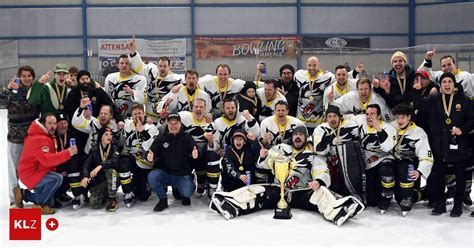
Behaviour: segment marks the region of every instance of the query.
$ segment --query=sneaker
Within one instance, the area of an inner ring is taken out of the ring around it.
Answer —
[[[21,188],[20,187],[16,187],[13,189],[13,193],[15,200],[15,204],[17,208],[22,208],[24,207],[23,202],[23,192]]]
[[[450,213],[450,217],[460,217],[462,214],[462,203],[460,202],[455,202],[453,207]]]
[[[130,193],[125,194],[124,198],[124,202],[127,207],[130,208],[134,206],[135,204],[134,194],[132,192]]]
[[[187,198],[183,198],[182,201],[182,205],[188,206],[191,205],[191,201],[189,197]]]
[[[163,198],[165,199],[160,199],[156,206],[155,206],[153,211],[157,212],[161,212],[162,211],[168,207],[168,203],[167,198]]]
[[[67,193],[63,193],[63,194],[57,197],[56,200],[60,203],[62,204],[60,205],[65,205],[69,204],[72,200],[73,198],[68,195]]]
[[[182,198],[182,197],[178,189],[174,187],[172,187],[172,194],[174,198],[174,199],[179,200],[183,199]]]
[[[431,214],[437,216],[447,212],[446,209],[446,205],[444,200],[439,203],[435,207],[432,211]]]
[[[73,209],[75,209],[76,210],[81,208],[84,207],[85,203],[85,200],[84,195],[80,194],[82,195],[77,196],[72,200],[71,204],[73,205]]]
[[[470,196],[470,192],[466,192],[464,196],[463,203],[468,206],[471,206],[472,204],[472,200]]]
[[[109,212],[115,212],[118,208],[118,204],[116,199],[114,198],[110,198],[109,201],[108,205],[106,207],[106,211]]]
[[[51,208],[46,205],[40,205],[34,204],[32,207],[32,209],[36,209],[37,208],[41,209],[41,214],[44,215],[50,215],[55,213],[55,209]]]

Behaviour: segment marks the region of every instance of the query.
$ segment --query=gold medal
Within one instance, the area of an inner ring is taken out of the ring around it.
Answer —
[[[310,96],[307,98],[311,101],[313,101],[314,97],[312,96]]]
[[[64,109],[64,105],[62,104],[60,104],[59,107],[60,110],[63,110]]]
[[[445,122],[446,124],[450,125],[452,122],[453,121],[449,118],[447,118]]]
[[[244,169],[243,165],[242,167],[241,165],[239,168],[239,171],[243,171]]]

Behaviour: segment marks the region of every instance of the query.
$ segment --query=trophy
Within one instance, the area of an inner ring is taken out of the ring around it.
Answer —
[[[288,161],[283,156],[274,160],[274,171],[276,177],[280,183],[280,199],[277,204],[277,208],[275,210],[274,219],[291,219],[292,215],[288,204],[285,198],[285,188],[284,183],[288,176],[290,172],[290,161]]]

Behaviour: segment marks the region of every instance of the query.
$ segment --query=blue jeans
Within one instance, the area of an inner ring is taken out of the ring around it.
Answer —
[[[57,190],[61,185],[63,181],[62,175],[58,173],[51,171],[47,173],[33,189],[34,193],[26,189],[24,195],[24,200],[27,202],[32,202],[38,205],[45,205],[54,195]]]
[[[166,193],[167,192],[166,187],[171,186],[177,189],[182,197],[189,198],[194,192],[196,188],[192,175],[177,176],[168,174],[168,173],[160,169],[156,169],[151,171],[148,175],[148,182],[150,186],[157,195],[159,199],[163,199],[167,198]]]

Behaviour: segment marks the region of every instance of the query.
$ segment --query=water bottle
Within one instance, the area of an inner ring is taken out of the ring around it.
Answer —
[[[247,186],[250,186],[251,182],[251,172],[250,171],[246,171],[247,180],[246,183]]]
[[[70,147],[76,146],[76,142],[75,138],[70,138],[69,144],[70,142]]]
[[[263,66],[260,70],[262,74],[262,76],[266,76],[266,71],[267,73],[266,67],[266,63],[263,61],[261,61],[258,63],[263,65]]]
[[[452,135],[451,140],[450,138],[449,149],[452,150],[458,150],[458,144],[457,137],[456,135]],[[456,126],[453,126],[453,130],[455,127]]]
[[[18,86],[21,82],[22,81],[18,78],[15,78],[13,82],[18,84]],[[18,94],[18,90],[17,89],[13,89],[12,92],[16,94],[17,92]]]
[[[91,103],[89,103],[86,107],[86,109],[90,111],[92,116],[93,114],[93,109]]]
[[[414,170],[414,166],[413,164],[409,164],[408,167],[408,171],[407,180],[409,181],[413,181],[413,180],[410,175]]]
[[[226,144],[225,143],[223,147],[224,155],[225,155],[227,151],[228,145]]]

